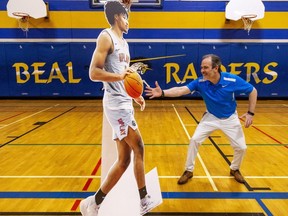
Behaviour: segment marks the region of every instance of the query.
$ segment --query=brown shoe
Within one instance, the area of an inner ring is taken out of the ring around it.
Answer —
[[[187,183],[189,179],[191,179],[193,176],[193,172],[188,171],[184,171],[184,172],[178,181],[178,184],[181,185]]]
[[[230,170],[230,175],[233,176],[234,176],[235,180],[240,183],[245,183],[244,177],[242,175],[239,170]]]

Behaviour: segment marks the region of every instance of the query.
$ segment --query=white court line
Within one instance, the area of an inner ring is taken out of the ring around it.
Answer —
[[[286,104],[282,104],[283,106],[288,107],[288,105]]]
[[[287,127],[288,125],[286,124],[253,124],[253,126],[257,126],[256,127],[258,126],[271,127]],[[185,124],[185,126],[189,127],[196,126],[198,125],[196,124]]]
[[[89,176],[0,176],[0,179],[85,179],[89,178],[94,179],[101,179],[101,176],[87,175]],[[245,179],[288,179],[288,176],[245,176]],[[234,179],[234,177],[232,176],[211,176],[211,174],[208,178],[208,176],[193,176],[193,178],[202,179],[208,179],[209,177],[213,179]],[[161,179],[179,179],[180,176],[157,176]]]
[[[201,157],[199,153],[197,153],[197,156],[207,176],[207,177],[209,180],[211,184],[213,189],[215,190],[213,191],[218,191],[218,190],[210,174]],[[183,122],[174,105],[175,104],[172,104],[174,111],[175,111],[178,118],[188,138],[189,140],[190,138],[190,136]]]
[[[55,104],[57,105],[52,106],[37,112],[28,116],[26,116],[26,117],[10,123],[10,124],[5,125],[0,127],[0,129],[4,128],[19,122],[31,117],[40,113],[45,112],[45,111],[55,107],[59,105],[60,104]]]

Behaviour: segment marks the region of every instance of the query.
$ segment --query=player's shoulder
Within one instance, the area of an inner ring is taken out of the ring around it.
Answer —
[[[107,39],[111,39],[111,32],[110,34],[109,29],[105,29],[101,31],[98,37],[98,39],[101,38]]]
[[[111,36],[107,30],[108,29],[105,29],[101,31],[97,39],[97,43],[99,46],[99,44],[111,46],[112,42],[112,40]]]

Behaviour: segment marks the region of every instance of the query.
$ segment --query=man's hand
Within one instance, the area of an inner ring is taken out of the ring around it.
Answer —
[[[141,96],[137,98],[134,98],[134,101],[138,104],[140,105],[140,109],[142,112],[145,108],[146,103],[145,102],[144,98]]]
[[[159,85],[157,81],[155,83],[155,88],[151,88],[150,86],[146,86],[146,88],[145,92],[148,97],[149,95],[149,99],[151,99],[157,97],[161,97],[162,93],[162,90]]]
[[[239,117],[241,118],[245,117],[245,125],[244,123],[245,128],[248,128],[253,122],[253,116],[247,113],[245,113],[241,116]]]

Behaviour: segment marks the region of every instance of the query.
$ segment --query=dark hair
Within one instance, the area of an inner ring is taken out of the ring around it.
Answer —
[[[115,21],[114,16],[120,14],[125,14],[128,18],[128,13],[123,5],[117,0],[115,1],[106,1],[106,4],[104,6],[104,10],[106,18],[110,25],[114,25]]]
[[[216,68],[214,67],[218,66],[218,72],[221,73],[221,67],[222,63],[220,57],[216,55],[212,54],[206,54],[208,55],[204,55],[202,58],[202,60],[210,57],[212,62],[212,68]]]

